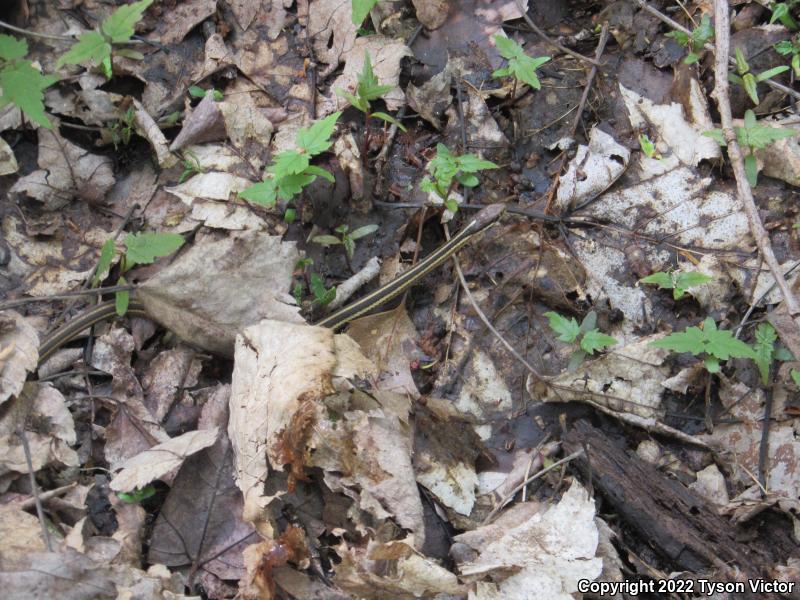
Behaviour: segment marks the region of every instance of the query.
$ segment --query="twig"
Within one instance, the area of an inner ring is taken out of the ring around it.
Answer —
[[[53,498],[63,496],[64,494],[77,486],[77,482],[74,482],[67,485],[43,492],[37,496],[22,501],[19,505],[21,509],[26,510],[36,505],[36,499],[45,502]]]
[[[761,489],[765,490],[767,486],[767,474],[769,467],[768,463],[769,435],[772,416],[773,396],[773,391],[772,386],[768,386],[765,391],[765,396],[764,417],[762,425],[762,433],[759,446],[758,475],[758,479]]]
[[[527,478],[512,490],[508,495],[508,499],[512,498],[519,491],[533,481],[562,465],[567,463],[584,454],[584,450],[580,449],[554,463],[549,466],[544,468],[533,475]],[[503,502],[493,509],[480,525],[487,525],[505,505]]]
[[[715,0],[715,35],[716,53],[714,66],[715,86],[712,96],[716,99],[720,115],[722,130],[727,143],[728,155],[731,162],[737,186],[737,194],[745,209],[750,230],[756,242],[762,258],[772,273],[783,297],[790,315],[794,316],[800,313],[800,306],[784,278],[781,268],[773,252],[767,232],[760,218],[744,168],[743,159],[733,127],[731,110],[728,92],[729,32],[729,6],[727,0]]]
[[[36,37],[44,39],[63,41],[75,41],[75,37],[40,33],[20,28],[12,25],[3,21],[0,21],[0,28],[4,28],[30,37]]]
[[[23,426],[18,429],[17,433],[22,443],[27,465],[31,488],[31,494],[33,495],[38,516],[42,530],[42,535],[48,551],[52,552],[52,546],[48,530],[46,524],[45,517],[39,494],[34,472],[29,444]]]
[[[379,274],[380,262],[377,257],[372,257],[360,271],[338,285],[336,289],[336,297],[328,305],[328,310],[333,310],[341,306],[361,287],[374,278]]]
[[[515,0],[517,7],[528,26],[540,37],[549,44],[562,52],[582,61],[586,62],[595,66],[602,66],[597,61],[589,58],[577,52],[571,50],[549,37],[541,28],[539,28],[527,14],[521,0]]]
[[[4,310],[37,302],[46,302],[58,300],[66,300],[81,296],[94,295],[100,293],[110,293],[135,289],[135,285],[115,285],[82,290],[60,294],[26,298],[0,303],[0,310]]]
[[[690,36],[692,32],[645,2],[645,0],[630,0],[643,10],[649,13],[673,29],[680,31]],[[772,88],[792,96],[797,99],[800,99],[800,93],[791,88],[773,80],[767,78],[763,83]],[[709,43],[706,43],[703,48],[715,53],[715,47]],[[726,51],[729,64],[736,65],[735,59],[729,56],[729,52]]]

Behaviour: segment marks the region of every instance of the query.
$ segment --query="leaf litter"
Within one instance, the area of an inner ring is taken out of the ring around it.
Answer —
[[[50,8],[11,15],[23,30],[60,37],[15,37],[0,44],[0,85],[35,83],[33,96],[6,89],[0,99],[0,169],[5,197],[0,253],[4,301],[59,296],[49,303],[8,303],[0,321],[0,532],[0,582],[9,593],[74,597],[565,598],[577,595],[579,580],[619,582],[675,576],[731,581],[734,571],[787,580],[797,572],[798,456],[798,328],[763,260],[728,166],[731,155],[711,99],[713,55],[698,45],[686,48],[658,14],[635,3],[473,2],[228,1],[159,1],[112,6],[77,1],[84,18]],[[730,97],[756,202],[784,277],[793,285],[797,276],[797,122],[785,93],[764,80],[750,87],[741,68]],[[528,361],[524,367],[483,324],[447,264],[424,276],[399,307],[354,321],[344,334],[304,323],[322,315],[340,281],[368,282],[378,270],[397,273],[444,241],[438,221],[468,222],[473,204],[506,203],[513,211],[457,255],[474,297],[502,337]],[[148,317],[97,325],[38,369],[36,347],[54,326],[73,317],[84,301],[68,294],[101,283],[132,282]],[[755,75],[770,70],[779,85],[793,85],[771,44],[791,38],[789,21],[767,27],[769,9],[749,17],[744,6],[733,39]],[[421,183],[440,150],[497,164],[498,169],[450,173],[451,188],[429,196]],[[367,56],[384,93],[367,108],[390,118],[365,121],[349,102]],[[341,225],[373,231],[346,249],[309,242]],[[714,538],[724,559],[683,563],[696,541]],[[95,268],[109,239],[121,250],[128,231],[144,246],[116,253],[95,282]],[[174,254],[151,251],[148,239],[180,232],[189,243]],[[767,319],[776,329],[757,366],[746,351]],[[713,8],[692,1],[671,15],[691,29]],[[552,40],[532,33],[520,10]],[[737,536],[721,539],[719,517]],[[650,496],[677,489],[674,503]],[[647,486],[633,483],[637,472],[650,473]],[[634,489],[642,503],[618,503]],[[550,325],[574,322],[572,336]],[[574,350],[588,336],[592,354]],[[614,451],[587,434],[598,430]],[[588,437],[573,453],[576,431]],[[616,451],[614,470],[602,461]]]

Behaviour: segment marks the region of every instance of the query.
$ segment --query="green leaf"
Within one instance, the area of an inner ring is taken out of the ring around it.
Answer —
[[[28,47],[26,40],[22,39],[18,39],[12,36],[4,34],[0,34],[0,59],[8,61],[23,58],[27,55]]]
[[[689,36],[685,32],[681,31],[672,31],[664,35],[666,37],[671,38],[675,40],[680,46],[687,46],[689,43]]]
[[[701,353],[705,352],[705,336],[703,331],[697,327],[693,326],[688,328],[683,332],[673,333],[665,337],[650,343],[650,347],[662,348],[682,353],[689,352],[696,356]]]
[[[587,356],[586,352],[579,348],[571,353],[567,367],[567,372],[573,372],[577,369]]]
[[[125,290],[116,292],[115,297],[115,309],[118,316],[124,316],[129,307],[130,295],[129,291]],[[117,285],[126,285],[127,283],[126,279],[121,275],[117,281]]]
[[[300,130],[297,135],[297,146],[303,149],[312,156],[322,153],[332,145],[330,138],[334,130],[337,121],[341,114],[341,110],[332,114],[327,117],[312,124],[309,128]]]
[[[326,247],[334,245],[342,244],[342,241],[338,238],[332,235],[326,235],[322,235],[316,236],[311,240],[314,242],[320,244]]]
[[[657,272],[638,280],[642,283],[659,285],[659,289],[673,289],[674,285],[673,278],[670,272]]]
[[[355,249],[355,243],[351,236],[345,236],[342,241],[345,250],[348,257],[352,259]]]
[[[371,59],[367,51],[365,51],[364,65],[361,73],[358,78],[358,84],[357,91],[360,98],[368,103],[370,101],[379,98],[392,89],[394,85],[380,85],[379,81],[375,75],[372,66]]]
[[[792,42],[788,40],[782,40],[774,45],[774,49],[781,55],[787,55],[794,52],[794,46]]]
[[[756,78],[757,82],[762,82],[775,76],[781,73],[785,72],[789,70],[789,66],[785,65],[781,65],[767,70],[760,73]]]
[[[506,36],[499,34],[495,34],[493,38],[496,47],[501,56],[506,59],[516,58],[525,53],[521,47],[521,46]]]
[[[312,273],[310,277],[310,287],[316,302],[318,302],[324,306],[328,304],[335,298],[336,292],[336,288],[326,289],[322,277],[315,273]]]
[[[353,231],[350,236],[353,240],[357,240],[373,233],[379,229],[379,226],[376,224],[370,224],[358,228]]]
[[[459,206],[458,202],[454,198],[449,198],[445,200],[444,204],[447,210],[454,214],[458,212]]]
[[[273,159],[273,163],[269,168],[269,172],[275,173],[276,179],[285,176],[283,175],[299,174],[304,172],[309,165],[309,155],[305,153],[301,153],[295,150],[286,150],[276,155]]]
[[[102,33],[109,38],[112,43],[128,43],[135,31],[135,25],[142,17],[145,10],[152,4],[153,0],[141,0],[130,4],[121,6],[112,13],[102,24],[100,28]]]
[[[141,503],[140,502],[155,495],[156,491],[155,487],[151,485],[148,485],[139,490],[135,490],[132,492],[117,492],[116,494],[118,498],[124,502],[131,504]]]
[[[289,224],[293,223],[296,219],[296,209],[292,208],[286,208],[284,215],[284,221]]]
[[[363,113],[367,112],[369,108],[369,105],[367,101],[359,97],[352,94],[341,88],[335,89],[335,93],[341,97],[345,98],[351,105]]]
[[[777,335],[775,329],[768,323],[762,323],[756,328],[755,335],[756,341],[753,348],[755,356],[754,361],[758,367],[761,378],[762,384],[766,386],[769,382],[769,372],[773,357],[774,345],[777,340]]]
[[[125,57],[130,59],[139,61],[144,60],[144,54],[138,51],[132,49],[124,48],[116,49],[115,52],[116,55]]]
[[[786,347],[782,346],[778,346],[775,350],[773,354],[774,359],[782,362],[795,360],[794,355]]]
[[[601,350],[617,343],[616,339],[603,333],[596,329],[592,329],[584,334],[580,342],[580,348],[590,355],[596,350]]]
[[[271,178],[266,178],[268,179],[250,186],[237,194],[242,199],[264,206],[269,207],[275,206],[277,199],[277,187],[275,179]]]
[[[99,284],[107,275],[110,269],[115,253],[115,241],[113,238],[109,238],[104,244],[101,249],[101,252],[92,282],[93,287]]]
[[[685,289],[698,286],[706,283],[714,279],[710,276],[697,271],[689,271],[687,272],[679,272],[676,276],[676,286]]]
[[[125,239],[124,242],[127,249],[126,258],[131,267],[135,264],[148,264],[153,263],[156,258],[162,257],[171,254],[181,247],[185,241],[182,235],[172,233],[156,232],[144,232],[146,233],[128,234]]]
[[[596,329],[597,315],[596,311],[592,310],[585,315],[580,324],[579,333],[584,334],[594,329]]]
[[[457,169],[465,173],[474,173],[484,170],[495,169],[499,167],[496,164],[490,161],[484,160],[473,154],[466,154],[456,158]]]
[[[733,337],[732,332],[725,330],[706,331],[705,351],[721,360],[726,360],[731,357],[738,358],[754,358],[755,354],[751,347],[745,343]]]
[[[742,85],[748,95],[754,104],[757,105],[759,104],[759,100],[757,92],[757,82],[754,75],[750,73],[746,73],[746,74],[742,76]]]
[[[752,154],[749,154],[744,157],[744,167],[746,175],[748,182],[751,187],[756,187],[757,184],[758,174],[757,158]]]
[[[90,31],[80,35],[77,42],[70,49],[70,50],[60,57],[56,64],[56,68],[60,68],[63,64],[80,64],[86,62],[96,65],[100,65],[105,59],[110,57],[112,48],[110,43],[104,38],[102,34],[96,31]]]
[[[653,158],[656,152],[655,144],[649,138],[646,134],[642,133],[639,137],[640,148],[641,148],[643,153],[649,158]]]
[[[800,53],[795,53],[792,57],[791,62],[791,66],[793,70],[796,77],[800,77]]]
[[[723,147],[727,145],[724,135],[721,129],[714,129],[708,130],[703,132],[702,135],[709,137],[715,140],[719,145]]]
[[[462,185],[469,187],[475,187],[479,184],[479,180],[476,175],[469,173],[465,173],[457,176],[458,182]]]
[[[352,0],[352,21],[354,25],[360,25],[364,20],[370,11],[378,2],[378,0]]]
[[[305,169],[304,174],[318,176],[322,177],[331,183],[335,183],[335,177],[328,171],[320,167],[310,165]]]
[[[543,314],[548,318],[550,327],[555,333],[559,334],[557,339],[567,343],[573,343],[577,338],[580,331],[580,327],[574,317],[569,319],[554,311],[550,311]]]
[[[309,175],[305,173],[292,174],[276,179],[278,190],[278,197],[284,200],[290,200],[296,195],[300,193],[306,185],[310,184],[315,179],[316,175]]]
[[[690,65],[695,63],[699,61],[700,59],[700,55],[690,51],[684,59],[684,64]]]
[[[0,71],[0,88],[2,88],[2,95],[0,95],[0,106],[12,103],[21,109],[30,120],[48,129],[52,129],[52,125],[49,120],[45,111],[43,96],[43,90],[58,80],[57,76],[51,75],[43,76],[37,69],[33,68],[32,63],[26,60],[17,60],[7,64]]]
[[[406,132],[407,130],[405,126],[396,119],[386,113],[378,111],[371,113],[371,116],[375,118],[381,119],[389,123],[398,127],[401,131]]]
[[[739,75],[743,75],[749,71],[749,66],[745,57],[741,49],[737,47],[735,50],[735,56],[736,68]]]
[[[752,110],[748,109],[745,114],[743,127],[736,127],[737,138],[740,144],[756,149],[763,148],[777,140],[797,135],[798,132],[794,129],[764,126],[757,123],[755,115]]]
[[[711,355],[704,356],[704,363],[706,368],[708,372],[713,374],[720,372],[720,364],[719,360],[715,357]]]
[[[206,90],[198,86],[193,85],[188,88],[188,92],[192,97],[197,98],[203,98],[206,94]]]
[[[799,387],[800,387],[800,371],[799,371],[795,369],[791,369],[790,374],[795,385]]]

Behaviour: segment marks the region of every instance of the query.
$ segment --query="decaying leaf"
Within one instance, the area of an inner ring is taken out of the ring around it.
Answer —
[[[9,310],[0,313],[0,406],[11,397],[18,395],[22,389],[28,374],[36,369],[38,358],[39,337],[34,328],[16,311]]]

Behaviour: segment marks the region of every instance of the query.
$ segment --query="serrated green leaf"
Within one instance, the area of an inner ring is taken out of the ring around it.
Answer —
[[[60,68],[63,64],[80,64],[86,62],[96,65],[100,65],[106,57],[110,57],[112,48],[110,43],[97,31],[90,31],[80,35],[77,42],[63,55],[58,60],[56,64],[56,68]]]
[[[675,283],[676,287],[686,290],[706,283],[712,280],[712,277],[697,271],[690,271],[686,272],[678,272],[675,276]]]
[[[524,53],[524,52],[521,46],[506,36],[499,34],[495,34],[493,38],[496,47],[501,56],[506,59],[516,58],[517,57]]]
[[[727,145],[724,135],[721,129],[713,129],[702,132],[702,135],[709,137],[715,140],[719,145],[723,147]]]
[[[756,328],[755,335],[756,341],[753,348],[755,355],[753,359],[757,366],[761,377],[762,384],[766,386],[769,381],[769,372],[774,353],[774,345],[777,340],[777,335],[775,329],[768,323],[762,323]]]
[[[96,270],[92,280],[93,287],[99,284],[107,275],[110,269],[115,253],[115,241],[113,238],[109,238],[102,247]]]
[[[304,173],[308,175],[320,176],[332,183],[336,182],[335,181],[335,177],[327,170],[317,166],[311,165],[305,169]]]
[[[300,193],[306,185],[310,184],[315,179],[316,175],[309,175],[305,173],[291,174],[276,179],[278,193],[278,197],[284,200],[290,200],[296,195]]]
[[[697,327],[692,326],[687,328],[684,332],[673,333],[665,337],[650,343],[651,347],[668,349],[677,352],[689,352],[696,356],[701,353],[705,352],[705,336],[703,331]]]
[[[142,0],[130,4],[121,6],[112,13],[102,24],[100,28],[102,33],[106,36],[114,43],[124,43],[129,42],[135,31],[135,25],[142,17],[145,10],[152,4],[153,0]]]
[[[407,130],[405,126],[393,117],[384,112],[379,111],[371,113],[372,117],[380,119],[398,127],[401,131],[406,132]]]
[[[367,102],[379,98],[390,90],[395,86],[391,85],[381,85],[373,72],[370,55],[365,50],[365,57],[362,71],[358,78],[358,96]]]
[[[48,129],[53,128],[45,112],[43,90],[58,80],[57,76],[51,75],[43,76],[38,70],[33,67],[31,62],[26,60],[17,60],[7,64],[0,71],[0,88],[2,88],[2,95],[0,95],[0,106],[12,103],[21,109],[30,120]]]
[[[584,334],[580,341],[580,346],[582,350],[591,355],[597,350],[601,350],[605,348],[617,344],[617,339],[603,333],[596,329],[592,329]]]
[[[322,235],[316,236],[311,240],[315,243],[317,243],[327,247],[327,246],[336,245],[342,244],[342,241],[338,238],[332,235]]]
[[[326,289],[322,277],[315,273],[312,273],[310,277],[310,287],[316,301],[323,305],[329,304],[335,297],[336,288]]]
[[[180,234],[161,232],[143,232],[145,233],[129,234],[125,238],[124,243],[127,249],[126,258],[131,267],[135,264],[150,264],[157,258],[166,256],[173,253],[182,246],[185,240]]]
[[[362,238],[373,233],[379,229],[379,226],[376,224],[370,224],[358,228],[353,231],[350,235],[353,240],[357,240]]]
[[[794,51],[794,46],[791,41],[787,40],[782,40],[773,46],[778,53],[782,55],[788,55]]]
[[[674,283],[672,274],[667,272],[657,272],[638,280],[642,283],[659,285],[659,289],[674,289]]]
[[[675,40],[680,46],[687,46],[689,43],[689,36],[685,32],[679,31],[672,31],[665,34],[665,37],[671,38]]]
[[[352,21],[354,25],[360,25],[364,20],[371,10],[378,2],[378,0],[352,0]]]
[[[726,360],[731,357],[738,358],[754,358],[755,354],[752,348],[748,345],[740,340],[736,339],[730,331],[724,330],[717,330],[715,331],[703,331],[706,335],[705,347],[705,351],[721,360]]]
[[[507,76],[512,74],[511,68],[507,66],[501,68],[494,71],[493,70],[492,77],[494,78],[498,78]]]
[[[348,101],[349,104],[355,108],[363,113],[367,112],[369,108],[369,104],[363,99],[348,92],[341,88],[335,90],[336,94]]]
[[[312,124],[309,128],[300,130],[297,135],[297,146],[305,150],[310,156],[314,156],[323,152],[329,148],[332,144],[330,138],[334,130],[337,121],[341,114],[340,110],[323,119],[319,120]]]
[[[305,153],[301,153],[295,150],[286,150],[276,155],[273,159],[273,164],[268,168],[269,172],[274,173],[276,178],[280,178],[286,175],[303,173],[309,165],[309,155]]]
[[[757,149],[763,148],[777,140],[797,135],[797,131],[793,129],[767,126],[759,124],[756,120],[754,112],[748,109],[745,114],[744,121],[744,127],[736,127],[737,138],[742,145]]]
[[[567,343],[573,343],[577,338],[580,331],[580,327],[574,317],[569,319],[562,315],[554,311],[550,311],[543,314],[548,318],[550,328],[556,333],[559,334],[557,339]]]
[[[495,169],[499,167],[495,163],[480,158],[473,154],[465,154],[456,158],[457,169],[465,173],[473,173],[485,170]]]
[[[264,181],[255,184],[238,193],[238,196],[243,199],[263,206],[270,207],[274,206],[277,201],[277,186],[274,178],[269,178]]]
[[[26,57],[28,50],[28,46],[26,40],[22,39],[18,39],[12,36],[4,34],[0,34],[0,59],[8,61]]]

